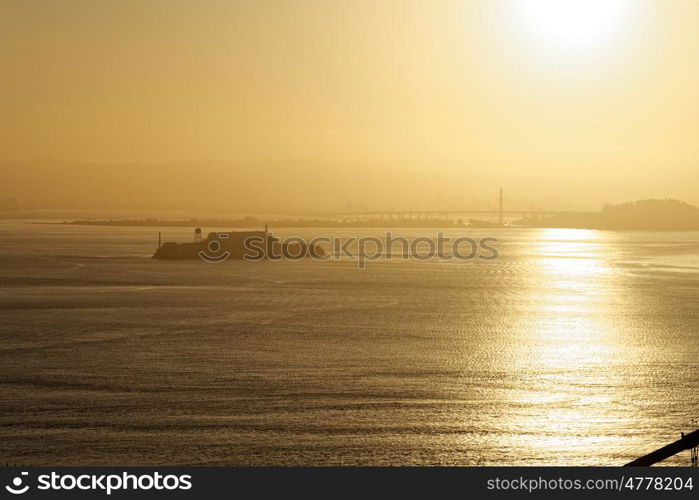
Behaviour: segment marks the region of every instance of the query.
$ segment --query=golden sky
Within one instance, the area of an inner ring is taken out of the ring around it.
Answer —
[[[477,192],[496,190],[500,185],[522,197],[562,196],[594,204],[650,197],[673,197],[699,204],[699,2],[692,0],[537,0],[419,1],[402,0],[194,1],[70,1],[0,0],[0,56],[3,74],[0,84],[0,160],[43,158],[110,164],[217,160],[234,163],[294,161],[324,165],[349,164],[375,170],[421,172],[439,185],[430,196],[451,196],[454,185]],[[362,199],[361,191],[346,198]]]

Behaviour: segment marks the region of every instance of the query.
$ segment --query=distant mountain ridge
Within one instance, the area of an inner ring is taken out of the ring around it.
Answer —
[[[678,200],[670,199],[648,199],[617,204],[607,204],[597,213],[560,214],[550,217],[517,221],[522,225],[533,227],[564,227],[598,229],[635,230],[699,230],[699,208]]]
[[[3,182],[0,195],[19,198],[25,208],[72,209],[200,210],[249,213],[262,212],[302,213],[344,209],[348,204],[390,207],[429,205],[434,197],[444,189],[445,182],[441,179],[433,180],[425,170],[402,168],[374,168],[367,166],[339,163],[333,164],[295,160],[275,160],[252,162],[202,161],[112,165],[42,159],[23,161],[0,161]]]
[[[586,199],[575,198],[576,180],[554,185],[542,182],[536,175],[525,172],[504,181],[500,173],[473,166],[444,167],[427,165],[423,167],[358,165],[349,163],[277,159],[242,162],[203,160],[160,163],[103,164],[45,159],[23,161],[0,160],[0,197],[20,200],[18,207],[24,210],[85,210],[171,211],[220,213],[301,215],[348,211],[429,211],[471,209],[497,210],[497,190],[504,183],[506,210],[534,211],[539,210],[563,211],[596,210],[602,199],[617,199],[621,196],[640,198],[647,194],[641,187],[632,185],[620,195],[621,185],[609,183]],[[670,193],[694,203],[699,202],[692,194],[682,195],[693,182],[684,182],[685,189]],[[658,192],[665,194],[663,187],[659,185]]]

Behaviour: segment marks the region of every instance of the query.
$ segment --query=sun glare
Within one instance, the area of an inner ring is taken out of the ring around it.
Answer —
[[[515,14],[515,21],[530,40],[554,49],[568,49],[577,50],[601,47],[610,43],[624,31],[626,22],[631,14],[631,2],[627,0],[511,0],[512,8]]]

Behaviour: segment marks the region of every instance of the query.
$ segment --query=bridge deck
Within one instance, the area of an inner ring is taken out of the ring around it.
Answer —
[[[636,459],[626,464],[626,466],[649,466],[666,459],[680,452],[699,446],[699,428],[676,441],[650,453]]]

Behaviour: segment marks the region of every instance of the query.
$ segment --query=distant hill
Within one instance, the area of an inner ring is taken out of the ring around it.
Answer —
[[[369,166],[338,163],[309,162],[297,160],[275,160],[241,163],[214,161],[189,161],[166,163],[109,165],[45,159],[24,161],[0,161],[2,195],[20,198],[24,207],[39,209],[176,210],[252,213],[289,213],[327,212],[346,209],[350,204],[355,208],[367,207],[391,209],[396,207],[445,208],[449,205],[440,197],[454,185],[446,178],[433,175],[429,169],[413,169],[405,167],[373,168]]]
[[[550,217],[517,221],[522,225],[533,227],[561,227],[599,229],[634,230],[692,230],[699,229],[699,208],[678,200],[668,199],[649,199],[618,204],[605,205],[600,212],[594,213],[561,214]]]
[[[677,200],[665,199],[666,200],[649,199],[615,205],[606,205],[602,210],[600,216],[600,227],[614,229],[699,229],[699,208]]]

